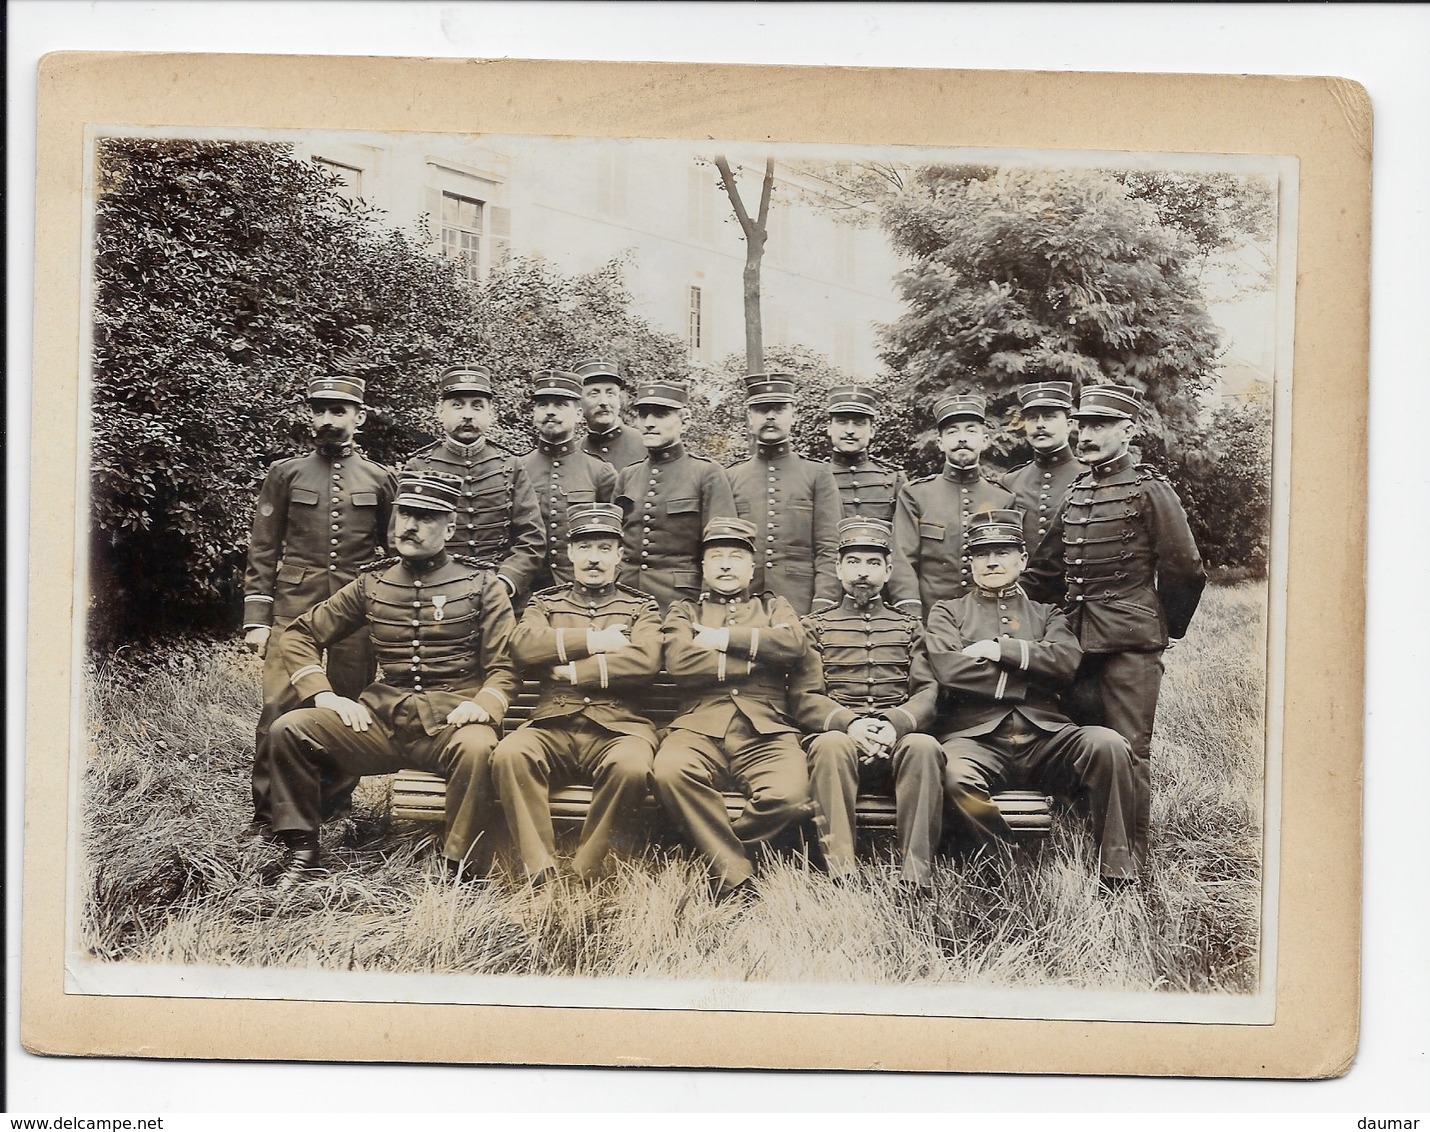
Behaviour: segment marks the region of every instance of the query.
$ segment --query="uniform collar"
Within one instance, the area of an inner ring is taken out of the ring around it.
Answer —
[[[1034,463],[1041,468],[1059,467],[1073,461],[1074,457],[1070,445],[1065,444],[1059,449],[1046,453],[1034,449]]]
[[[881,596],[877,593],[867,606],[861,606],[853,595],[845,593],[839,607],[841,610],[862,615],[883,611],[885,607]]]
[[[722,595],[709,590],[701,593],[701,602],[709,602],[720,605],[737,606],[755,600],[755,596],[752,591],[746,590],[734,595]]]
[[[613,442],[623,430],[623,425],[618,423],[607,430],[599,432],[587,428],[587,435],[589,439],[596,442],[609,441]]]
[[[402,559],[402,563],[410,574],[420,577],[429,574],[447,564],[450,560],[447,550],[443,549],[430,558],[420,560]]]
[[[976,587],[974,591],[978,596],[986,600],[1004,599],[1016,596],[1027,596],[1019,583],[1015,583],[1011,585],[995,591],[991,591]]]
[[[968,468],[961,468],[946,461],[943,470],[943,477],[950,482],[965,484],[977,483],[982,478],[980,465],[976,463]]]
[[[832,454],[832,463],[856,469],[868,460],[868,452],[849,454],[835,449]]]
[[[1093,465],[1091,469],[1095,478],[1100,479],[1131,469],[1135,464],[1130,451],[1098,465]]]
[[[469,459],[475,457],[486,446],[486,437],[482,438],[470,445],[461,444],[450,437],[443,437],[443,446],[448,452],[460,459]]]
[[[683,443],[678,440],[664,448],[652,449],[647,449],[647,458],[653,464],[668,463],[685,456],[685,449]]]
[[[578,602],[586,604],[601,604],[616,595],[617,587],[614,582],[598,589],[591,589],[578,582],[572,582],[571,597]]]
[[[552,443],[537,437],[537,449],[545,455],[555,457],[568,455],[575,451],[575,439],[571,438],[559,443]]]
[[[792,453],[792,445],[789,439],[771,444],[757,443],[756,453],[759,459],[773,461],[788,456]]]
[[[315,449],[318,455],[328,459],[348,458],[355,454],[355,446],[351,441],[340,445],[317,445]]]

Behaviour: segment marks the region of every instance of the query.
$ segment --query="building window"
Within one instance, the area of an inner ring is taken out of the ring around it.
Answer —
[[[691,285],[688,289],[688,325],[687,340],[689,355],[693,360],[702,356],[704,343],[702,300],[702,288]]]
[[[320,169],[339,178],[342,184],[337,190],[342,196],[355,203],[362,199],[362,172],[360,168],[338,162],[325,158],[314,156],[311,161]]]
[[[444,191],[441,198],[441,253],[444,258],[463,261],[466,277],[473,282],[479,281],[481,276],[481,250],[485,202]]]

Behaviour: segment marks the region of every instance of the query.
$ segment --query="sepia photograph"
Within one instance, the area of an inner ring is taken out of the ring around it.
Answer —
[[[1218,81],[1181,80],[1181,112],[1125,133],[899,119],[838,129],[825,120],[875,89],[941,97],[923,76],[762,73],[753,106],[787,106],[783,132],[689,114],[752,76],[728,70],[515,62],[464,72],[463,112],[393,111],[381,91],[442,90],[462,60],[204,60],[204,90],[370,88],[373,108],[336,114],[305,97],[183,112],[150,103],[164,65],[116,55],[47,59],[40,189],[59,184],[40,219],[56,278],[36,308],[44,366],[74,364],[47,431],[54,497],[75,499],[51,556],[74,574],[38,579],[69,611],[63,630],[31,641],[31,712],[57,709],[29,761],[28,802],[54,855],[25,920],[52,951],[29,950],[32,1048],[59,1052],[517,1063],[1327,1074],[1353,1040],[1355,917],[1333,867],[1360,852],[1328,783],[1360,766],[1334,711],[1356,692],[1315,681],[1306,667],[1343,628],[1312,596],[1342,584],[1363,507],[1317,512],[1315,491],[1355,446],[1304,462],[1350,369],[1329,377],[1322,285],[1328,176],[1363,191],[1356,160],[1329,166],[1300,131],[1186,130]],[[1047,104],[1129,92],[1142,78],[1042,77]],[[994,106],[1001,76],[958,76],[960,106]],[[1238,86],[1250,108],[1297,92]]]
[[[1267,717],[1280,661],[1270,645],[1275,414],[1289,405],[1296,162],[1261,158],[331,132],[95,131],[89,140],[88,528],[70,984],[82,993],[235,994],[258,971],[284,974],[256,994],[435,1001],[1269,1022],[1275,934],[1266,784],[1281,754]]]

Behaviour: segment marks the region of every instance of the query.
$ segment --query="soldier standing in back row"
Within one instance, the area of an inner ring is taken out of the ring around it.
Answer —
[[[892,523],[898,494],[908,480],[902,469],[875,461],[869,455],[869,448],[876,426],[877,396],[873,390],[857,386],[842,386],[830,389],[827,396],[828,430],[833,452],[829,465],[839,489],[845,518],[872,518]]]
[[[262,677],[263,703],[256,731],[252,787],[254,814],[247,835],[264,838],[271,835],[269,731],[273,721],[302,702],[287,679],[274,629],[280,638],[288,624],[353,580],[360,566],[378,557],[385,542],[397,481],[392,469],[364,458],[353,446],[355,432],[366,420],[364,380],[337,375],[311,380],[307,398],[317,450],[309,454],[273,463],[259,494],[251,533],[244,587],[245,644],[265,660]],[[326,653],[327,676],[339,694],[354,698],[371,679],[374,669],[372,647],[366,630],[334,644]],[[345,807],[355,781],[326,781],[322,809],[325,818]]]
[[[1001,485],[1014,494],[1016,507],[1024,512],[1024,537],[1028,554],[1034,554],[1046,535],[1053,516],[1071,484],[1085,468],[1076,460],[1069,443],[1072,385],[1068,382],[1047,381],[1018,387],[1019,413],[1025,434],[1033,450],[1033,460],[1006,473],[1000,480]]]
[[[756,551],[754,589],[756,593],[772,592],[786,599],[800,616],[837,606],[841,593],[836,573],[838,528],[842,510],[838,488],[828,466],[795,455],[790,442],[795,416],[794,406],[795,384],[791,374],[774,373],[747,376],[747,415],[755,446],[754,456],[728,470],[738,515],[756,525]]]
[[[543,567],[533,585],[533,590],[572,580],[571,565],[566,555],[567,515],[570,508],[597,502],[610,503],[614,495],[615,469],[608,463],[590,455],[577,446],[574,436],[582,395],[579,379],[573,374],[546,369],[535,375],[531,392],[533,420],[537,438],[534,450],[518,459],[534,485],[546,535],[547,553]]]
[[[685,386],[672,383],[652,383],[639,387],[634,403],[647,458],[618,472],[615,498],[625,514],[623,540],[625,555],[619,578],[621,584],[654,596],[663,613],[677,599],[696,601],[701,591],[699,563],[703,527],[715,518],[736,516],[735,503],[725,471],[711,460],[687,454],[681,439],[687,422],[689,393]]]
[[[623,424],[620,413],[625,384],[615,363],[601,360],[579,362],[573,369],[582,384],[582,404],[587,430],[582,443],[584,452],[609,463],[618,471],[644,459],[647,451],[636,430]]]
[[[454,532],[445,549],[494,564],[515,605],[522,603],[542,566],[546,548],[540,510],[529,477],[515,455],[486,439],[495,418],[491,374],[479,365],[450,365],[438,381],[436,414],[445,438],[411,455],[403,465],[403,472],[439,472],[457,476],[462,485]]]
[[[1171,639],[1184,637],[1207,579],[1180,500],[1163,477],[1149,466],[1135,463],[1128,451],[1142,395],[1131,387],[1106,385],[1084,388],[1075,417],[1079,422],[1078,459],[1089,468],[1074,481],[1025,577],[1024,586],[1033,599],[1054,602],[1066,609],[1084,654],[1070,698],[1065,702],[1070,715],[1080,723],[1106,725],[1125,737],[1131,745],[1137,793],[1137,819],[1132,841],[1139,866],[1147,867],[1150,800],[1150,746],[1163,669],[1163,654]]]
[[[984,478],[978,461],[987,443],[985,397],[975,394],[957,394],[941,399],[934,411],[945,461],[943,472],[911,482],[900,491],[894,521],[895,554],[889,592],[894,607],[925,620],[934,602],[964,596],[974,585],[964,543],[967,529],[976,514],[1013,505],[1012,493]]]

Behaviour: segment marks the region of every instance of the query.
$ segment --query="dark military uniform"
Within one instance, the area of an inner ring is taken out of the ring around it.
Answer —
[[[439,472],[455,475],[462,481],[462,497],[456,515],[456,531],[447,543],[447,550],[497,565],[497,576],[507,584],[514,602],[525,598],[542,567],[547,549],[540,508],[529,476],[517,456],[485,439],[467,446],[446,438],[409,456],[401,471],[414,473]]]
[[[784,597],[801,616],[837,604],[842,591],[835,572],[838,524],[843,512],[837,487],[827,466],[796,456],[787,442],[771,445],[759,444],[754,457],[729,469],[729,478],[738,516],[756,524],[754,592],[770,591]]]
[[[646,458],[647,452],[644,444],[634,430],[627,426],[619,425],[602,433],[586,432],[582,442],[582,448],[585,453],[611,464],[617,471],[642,461]]]
[[[534,487],[542,519],[547,549],[545,562],[536,579],[538,585],[549,585],[553,580],[564,584],[572,582],[572,572],[567,556],[567,510],[572,506],[596,502],[610,503],[614,497],[616,470],[609,464],[582,451],[573,440],[554,445],[538,438],[536,449],[518,459]]]
[[[916,618],[889,608],[877,595],[866,608],[847,595],[837,607],[804,619],[813,649],[821,656],[825,693],[812,699],[822,717],[816,734],[807,739],[811,792],[817,811],[821,845],[829,872],[837,877],[855,869],[855,805],[860,787],[894,795],[904,878],[925,887],[931,883],[933,856],[941,835],[943,753],[936,739],[922,732],[934,721],[938,691],[925,652],[922,627]],[[846,732],[855,719],[875,715],[891,724],[898,738],[890,757],[861,765],[860,748]]]
[[[529,722],[500,742],[492,758],[493,780],[528,875],[536,876],[555,867],[555,845],[548,800],[550,785],[589,781],[595,788],[573,867],[582,877],[599,875],[611,844],[628,851],[643,800],[647,797],[657,738],[653,724],[634,707],[661,667],[660,614],[653,598],[615,585],[598,592],[573,584],[538,592],[526,608],[511,644],[516,664],[542,681],[541,696]],[[626,630],[630,645],[612,652],[590,653],[587,632],[619,625]],[[553,669],[574,664],[574,680],[553,675]]]
[[[1002,476],[998,483],[1013,494],[1015,507],[1024,511],[1023,529],[1025,544],[1030,555],[1035,553],[1048,531],[1054,514],[1072,483],[1085,469],[1075,458],[1069,445],[1051,453],[1035,452],[1033,461],[1019,466]]]
[[[1137,827],[1134,838],[1138,860],[1146,862],[1150,803],[1150,745],[1163,667],[1162,654],[1170,639],[1185,635],[1207,578],[1176,491],[1157,473],[1126,454],[1085,471],[1074,481],[1024,579],[1030,594],[1065,606],[1084,655],[1068,709],[1079,722],[1104,724],[1126,737],[1132,747],[1139,794]]]
[[[664,612],[676,599],[695,600],[702,590],[699,567],[702,531],[711,518],[736,516],[736,506],[725,471],[711,460],[689,455],[681,442],[648,452],[645,459],[618,472],[615,499],[625,512],[623,539],[625,557],[619,576],[620,583],[653,596]]]
[[[900,490],[894,520],[894,554],[888,591],[894,607],[925,619],[935,601],[964,596],[973,586],[965,545],[967,527],[977,513],[1013,506],[1012,493],[985,479],[977,466],[965,469],[946,464],[942,473],[913,481]]]
[[[318,775],[331,768],[350,775],[388,774],[408,766],[429,771],[447,780],[445,856],[454,861],[488,856],[491,841],[477,845],[495,817],[487,763],[516,684],[509,646],[515,623],[507,591],[490,570],[444,552],[420,562],[388,560],[371,569],[289,627],[281,642],[283,659],[298,695],[304,700],[333,689],[318,660],[323,648],[369,626],[381,672],[357,699],[372,713],[373,725],[361,733],[346,726],[335,711],[312,707],[287,713],[273,726],[273,827],[280,832],[317,829]],[[485,724],[448,725],[447,716],[468,699],[476,702],[491,718]]]
[[[360,566],[375,559],[384,545],[397,484],[393,470],[364,457],[350,445],[330,454],[318,452],[273,463],[259,493],[250,540],[244,587],[244,628],[272,626],[262,674],[263,703],[256,731],[252,789],[256,822],[269,820],[269,732],[273,721],[302,702],[289,682],[279,648],[286,626],[353,580]],[[341,695],[354,698],[373,677],[373,650],[366,631],[333,643],[326,657],[328,677]],[[346,789],[335,783],[335,795],[345,795]]]
[[[1063,793],[1086,792],[1103,876],[1130,880],[1139,875],[1132,851],[1135,791],[1129,746],[1121,736],[1106,727],[1077,727],[1060,709],[1057,693],[1071,682],[1081,654],[1065,615],[1055,607],[1031,601],[1016,583],[998,592],[977,590],[961,598],[938,603],[930,614],[927,639],[930,663],[946,698],[938,728],[947,756],[946,789],[960,833],[977,844],[1013,836],[990,795],[1001,790],[1030,786]],[[996,640],[1002,652],[998,661],[966,656],[960,650],[979,640]]]
[[[892,523],[898,494],[908,481],[902,469],[872,460],[865,452],[851,458],[836,452],[828,463],[839,490],[844,518],[874,518]]]
[[[772,595],[724,598],[708,593],[697,602],[675,601],[665,618],[662,630],[665,668],[687,699],[686,710],[674,720],[656,755],[652,780],[659,801],[710,863],[711,873],[721,891],[729,891],[753,876],[745,846],[769,839],[808,814],[808,774],[797,736],[813,719],[811,696],[823,690],[818,657],[808,648],[806,634],[788,601]],[[723,653],[693,645],[696,625],[731,631],[728,648]],[[720,788],[727,783],[738,785],[749,798],[745,810],[731,825]]]

